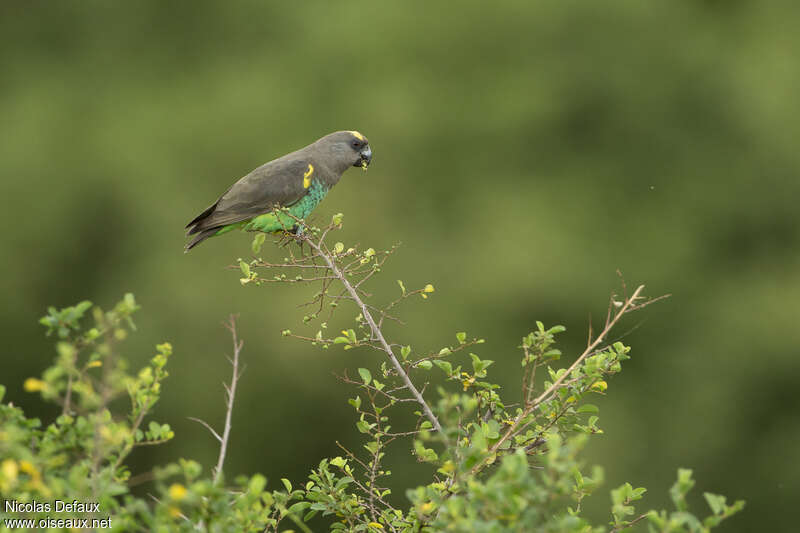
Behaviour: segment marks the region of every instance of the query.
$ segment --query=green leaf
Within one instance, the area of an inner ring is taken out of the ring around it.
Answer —
[[[411,347],[409,346],[405,346],[401,347],[401,356],[403,360],[407,359],[411,352]]]
[[[371,373],[368,369],[364,368],[359,368],[358,371],[365,385],[369,385],[372,379]]]
[[[449,376],[452,375],[452,366],[450,362],[436,359],[438,360],[433,360],[433,364],[434,364]]]
[[[428,462],[432,462],[438,460],[438,455],[433,449],[427,448],[423,445],[421,441],[415,439],[414,444],[414,449],[417,456],[423,461]]]
[[[491,418],[486,423],[481,424],[481,430],[486,438],[491,439],[495,439],[499,438],[499,431],[500,427],[498,422],[495,419]]]
[[[354,481],[352,477],[346,476],[345,476],[339,479],[338,479],[334,487],[334,490],[338,491],[342,489]]]
[[[596,405],[592,404],[584,404],[582,405],[576,409],[576,413],[598,413],[599,409]]]
[[[397,280],[397,282],[401,290],[401,293],[404,297],[406,293],[406,288],[402,280]]]
[[[262,246],[265,241],[266,235],[260,232],[255,235],[251,245],[251,248],[254,254],[259,254],[261,250]]]
[[[259,474],[254,474],[249,483],[248,488],[250,492],[256,494],[261,493],[264,489],[266,485],[267,481],[263,475]]]
[[[670,496],[678,511],[686,511],[688,507],[686,503],[685,496],[694,485],[694,480],[692,480],[692,470],[680,468],[678,471],[678,478],[675,484],[670,489]]]
[[[133,311],[137,309],[137,307],[133,293],[126,293],[123,298],[123,302],[128,308],[128,310]],[[92,303],[88,301],[84,301],[78,304],[79,313],[81,315],[87,310],[91,307]]]
[[[632,491],[632,487],[630,483],[626,483],[616,489],[613,489],[611,492],[612,503],[615,505],[622,505],[628,500],[630,495]]]
[[[464,332],[459,332],[455,334],[458,341],[460,344],[464,344],[466,341],[466,333]]]
[[[485,377],[485,369],[489,367],[495,361],[489,360],[481,360],[475,353],[470,353],[473,369],[477,377]]]
[[[245,278],[250,278],[251,274],[250,268],[249,264],[240,259],[239,262],[240,269],[242,273]]]
[[[311,506],[311,502],[301,501],[294,504],[287,509],[290,514],[298,514]]]
[[[423,360],[425,361],[420,361],[416,366],[425,370],[430,370],[433,366],[430,360]]]
[[[362,402],[360,396],[356,396],[356,398],[348,400],[349,404],[353,406],[356,410],[359,410]]]
[[[291,482],[287,479],[286,478],[282,478],[281,480],[287,492],[291,493],[292,491],[292,486]]]
[[[726,505],[726,498],[725,496],[713,494],[714,493],[705,492],[703,495],[709,506],[714,514],[717,515],[721,514],[724,512]]]
[[[580,471],[576,468],[575,468],[573,472],[573,476],[575,480],[576,486],[578,489],[582,489],[584,485],[584,479]]]

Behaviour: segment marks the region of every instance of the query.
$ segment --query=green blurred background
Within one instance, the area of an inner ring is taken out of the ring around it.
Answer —
[[[379,301],[395,294],[397,277],[414,287],[435,283],[435,297],[404,309],[408,324],[395,339],[421,349],[443,346],[460,329],[488,339],[479,354],[497,361],[495,375],[513,396],[519,379],[517,344],[538,320],[567,325],[563,349],[571,357],[583,347],[589,314],[600,320],[620,268],[629,284],[645,282],[651,295],[674,294],[626,323],[634,356],[601,402],[603,434],[589,447],[588,460],[606,465],[607,490],[627,480],[650,489],[645,504],[664,506],[677,466],[693,467],[700,488],[748,500],[748,509],[721,531],[785,531],[800,496],[800,424],[798,418],[800,279],[800,150],[800,73],[797,1],[556,2],[33,2],[0,4],[0,169],[3,204],[0,276],[4,382],[10,399],[38,416],[51,417],[54,409],[22,391],[22,381],[50,363],[55,351],[37,321],[48,305],[65,306],[86,298],[108,308],[127,290],[144,306],[125,351],[138,367],[152,354],[154,343],[170,340],[176,352],[156,418],[173,426],[178,436],[168,445],[135,453],[139,468],[185,456],[213,465],[216,443],[189,415],[220,423],[229,339],[220,321],[238,311],[247,367],[235,408],[230,473],[258,472],[299,481],[321,457],[338,453],[333,441],[354,442],[348,392],[330,373],[376,361],[374,354],[317,350],[278,335],[283,327],[303,331],[296,305],[313,291],[296,287],[242,287],[226,265],[249,253],[250,235],[230,234],[183,255],[183,225],[248,170],[334,130],[356,128],[368,136],[376,154],[369,174],[351,170],[316,212],[318,221],[345,212],[344,240],[380,248],[405,243],[373,288]],[[609,500],[605,489],[594,496],[590,511],[597,520],[607,520]],[[399,464],[395,497],[420,466]]]

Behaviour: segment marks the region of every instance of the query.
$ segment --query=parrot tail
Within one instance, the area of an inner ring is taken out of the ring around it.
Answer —
[[[184,253],[186,253],[191,249],[206,239],[214,235],[219,231],[220,227],[215,227],[213,228],[207,229],[200,232],[196,235],[194,237],[185,247]]]

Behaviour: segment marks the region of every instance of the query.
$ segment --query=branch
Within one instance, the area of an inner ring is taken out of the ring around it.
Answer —
[[[306,237],[305,240],[309,245],[326,264],[328,268],[343,285],[352,299],[360,309],[363,316],[369,326],[373,336],[380,344],[381,348],[386,354],[406,386],[422,408],[425,415],[439,434],[444,434],[441,425],[429,406],[408,375],[396,357],[391,348],[385,339],[381,330],[377,325],[368,307],[361,298],[356,289],[342,273],[330,256],[321,249],[320,245]]]
[[[580,364],[585,359],[594,352],[597,347],[607,336],[618,321],[640,297],[640,293],[644,290],[644,285],[640,285],[636,290],[631,297],[626,300],[621,307],[606,324],[604,330],[589,344],[585,350],[573,364],[563,373],[561,377],[554,381],[552,385],[533,401],[533,407],[535,407],[556,391],[562,383]]]
[[[598,346],[607,336],[622,316],[629,311],[638,309],[652,302],[648,300],[642,304],[636,304],[637,300],[641,299],[641,294],[645,285],[640,285],[630,297],[626,298],[624,302],[619,306],[617,311],[612,314],[612,305],[610,304],[605,326],[602,332],[592,341],[590,337],[585,350],[561,376],[557,379],[541,394],[533,400],[531,404],[522,410],[499,440],[490,448],[485,458],[472,468],[471,473],[475,474],[482,469],[488,459],[493,456],[508,439],[515,434],[523,420],[529,415],[543,402],[553,395],[576,368],[588,357],[593,354]]]
[[[232,413],[236,389],[238,381],[243,371],[239,371],[239,356],[243,345],[243,341],[238,339],[236,328],[236,315],[230,315],[228,321],[223,324],[231,333],[234,351],[233,359],[229,358],[228,359],[232,366],[232,376],[230,384],[223,384],[226,391],[226,414],[224,428],[221,435],[211,427],[208,423],[201,419],[194,417],[187,417],[191,420],[199,423],[205,427],[220,442],[220,449],[217,464],[214,470],[214,484],[218,483],[222,473],[230,434]]]
[[[241,375],[239,369],[239,356],[244,342],[238,339],[236,328],[236,319],[235,315],[230,315],[228,323],[224,325],[231,333],[233,343],[234,355],[231,361],[232,367],[232,378],[229,386],[226,385],[226,396],[227,404],[225,424],[221,440],[219,457],[214,474],[214,484],[218,483],[222,473],[231,427],[231,418],[237,383]]]

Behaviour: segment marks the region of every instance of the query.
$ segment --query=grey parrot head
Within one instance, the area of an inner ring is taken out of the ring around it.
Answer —
[[[348,168],[352,166],[361,167],[366,170],[372,159],[372,151],[367,138],[357,131],[339,131],[330,134],[318,140],[316,144],[319,150],[326,154],[332,164],[331,166],[340,172],[344,172]]]

